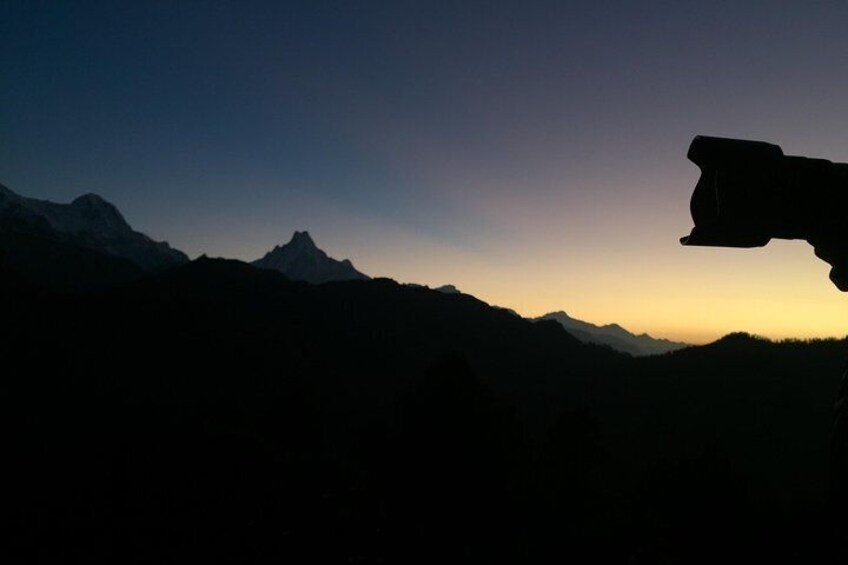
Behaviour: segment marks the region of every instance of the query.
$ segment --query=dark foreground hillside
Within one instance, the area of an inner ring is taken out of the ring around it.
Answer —
[[[236,262],[202,259],[163,274],[105,290],[78,294],[54,293],[4,273],[2,284],[6,314],[0,337],[4,408],[14,431],[6,449],[13,476],[7,510],[15,530],[13,552],[29,561],[182,562],[206,558],[219,562],[555,562],[706,563],[721,559],[827,561],[834,535],[827,507],[829,425],[845,344],[833,342],[775,344],[740,336],[661,357],[636,360],[574,339],[555,323],[531,323],[466,296],[406,287],[384,280],[307,285]]]

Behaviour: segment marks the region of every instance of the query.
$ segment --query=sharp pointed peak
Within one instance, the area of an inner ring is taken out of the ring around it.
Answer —
[[[280,271],[291,279],[316,283],[332,281],[368,279],[369,277],[357,271],[349,259],[337,260],[327,255],[325,251],[317,247],[308,231],[295,231],[289,242],[281,246],[276,246],[262,257],[252,263],[258,266]]]
[[[286,253],[307,251],[317,253],[324,253],[318,248],[308,231],[295,231],[290,239],[286,243],[280,244],[276,244],[269,253]]]
[[[289,244],[293,244],[306,245],[313,247],[317,247],[315,243],[308,231],[304,230],[302,231],[295,231],[289,243]]]

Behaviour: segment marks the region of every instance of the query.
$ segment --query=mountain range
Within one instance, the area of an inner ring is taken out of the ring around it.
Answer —
[[[103,287],[137,279],[147,273],[156,272],[188,262],[188,256],[164,242],[158,242],[133,229],[114,205],[94,193],[81,196],[66,205],[21,196],[0,184],[0,248],[7,261],[32,281],[69,290]],[[354,280],[370,280],[369,276],[357,270],[349,259],[336,260],[319,248],[307,231],[296,231],[288,243],[276,246],[261,258],[251,262],[256,267],[280,272],[291,280],[315,284]],[[635,356],[661,354],[681,348],[687,345],[645,335],[636,335],[615,324],[600,326],[572,318],[563,312],[554,312],[536,319],[556,321],[582,342],[604,345]],[[433,289],[444,294],[461,294],[454,285],[448,284]]]
[[[675,351],[689,346],[689,344],[654,338],[646,333],[636,335],[617,324],[609,324],[600,326],[573,318],[563,311],[558,311],[541,316],[535,320],[552,320],[558,323],[571,334],[583,342],[606,345],[616,350],[636,356],[656,355]]]
[[[323,250],[319,249],[307,231],[296,231],[290,241],[285,245],[277,246],[260,259],[252,262],[255,266],[280,272],[295,281],[303,281],[315,284],[333,281],[366,280],[371,278],[356,269],[348,258],[340,261],[328,256]],[[631,333],[617,324],[599,326],[570,317],[564,312],[560,311],[544,315],[534,320],[552,320],[558,323],[570,333],[583,342],[609,346],[615,350],[637,356],[655,355],[671,352],[688,346],[688,344],[655,338],[645,333],[638,335]],[[446,284],[432,289],[445,294],[463,294],[453,284]],[[430,288],[423,285],[408,283],[409,287]]]
[[[282,246],[277,246],[260,259],[252,262],[255,266],[280,272],[292,280],[316,284],[333,281],[360,280],[367,280],[371,277],[356,270],[348,258],[340,261],[328,256],[323,250],[319,249],[307,231],[296,231],[290,241]],[[688,344],[654,338],[646,333],[637,336],[617,324],[599,326],[570,317],[563,311],[549,313],[534,320],[554,320],[582,342],[609,346],[615,350],[637,356],[655,355],[671,352],[688,346]],[[445,294],[462,294],[453,284],[446,284],[432,289]],[[429,288],[425,286],[409,283],[410,287]]]
[[[557,319],[528,320],[464,294],[399,284],[383,277],[304,285],[277,271],[234,260],[200,258],[152,270],[100,242],[113,241],[112,230],[127,231],[108,210],[92,214],[92,225],[68,227],[84,202],[61,209],[62,220],[19,210],[0,217],[0,293],[5,299],[0,331],[0,404],[15,428],[4,446],[11,488],[3,507],[13,519],[6,551],[51,562],[158,562],[198,560],[238,562],[423,563],[459,560],[470,563],[717,563],[729,555],[776,564],[786,557],[830,564],[828,493],[832,408],[846,344],[832,340],[774,343],[737,333],[705,346],[638,358],[576,338]],[[91,283],[69,294],[68,279]],[[301,233],[294,247],[314,253]]]

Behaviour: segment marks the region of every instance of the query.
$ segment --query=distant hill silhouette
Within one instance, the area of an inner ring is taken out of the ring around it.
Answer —
[[[436,287],[433,287],[432,290],[433,290],[447,294],[463,294],[457,287],[451,284],[447,284]],[[416,283],[404,283],[405,286],[412,288],[427,289],[431,289],[431,287],[427,285]]]
[[[457,287],[451,284],[446,284],[435,288],[436,291],[448,294],[461,294],[461,291],[457,289]]]
[[[252,263],[259,268],[274,270],[282,273],[292,280],[309,282],[315,284],[333,281],[358,280],[368,280],[368,276],[356,270],[350,260],[346,259],[339,261],[330,257],[323,251],[317,247],[307,231],[300,232],[296,231],[290,241],[282,246],[277,246],[261,258]]]
[[[0,249],[0,290],[5,306],[0,332],[0,404],[14,429],[5,445],[10,488],[3,505],[11,524],[8,552],[45,561],[163,562],[204,559],[219,562],[493,562],[715,563],[731,555],[747,562],[840,562],[829,544],[828,474],[831,413],[847,343],[833,340],[773,342],[735,333],[711,344],[638,359],[576,338],[555,320],[530,321],[466,295],[376,279],[307,284],[239,261],[202,258],[152,274],[123,259],[63,240],[53,251],[52,274],[73,279],[84,264],[110,274],[129,264],[133,276],[75,293],[34,282],[24,261],[51,248],[30,232],[16,232],[34,238]]]
[[[570,333],[585,343],[593,343],[607,345],[618,351],[624,352],[636,356],[654,355],[666,353],[687,347],[689,344],[654,338],[646,333],[639,335],[631,333],[617,324],[611,324],[600,326],[579,320],[571,317],[563,311],[549,313],[535,320],[553,320],[560,324]]]
[[[94,194],[82,195],[69,204],[60,204],[24,197],[0,185],[0,261],[5,261],[29,282],[60,290],[82,290],[107,287],[138,279],[146,273],[160,271],[189,261],[185,254],[132,229],[115,206]],[[291,280],[318,284],[332,281],[365,280],[371,278],[356,269],[348,258],[340,261],[330,257],[316,245],[308,231],[296,231],[288,243],[275,248],[251,264],[260,268],[278,271]],[[687,345],[645,335],[634,335],[615,324],[599,326],[571,318],[563,312],[553,312],[538,319],[554,319],[582,342],[611,346],[615,350],[638,356],[665,353]],[[454,284],[446,284],[434,289],[442,293],[461,294]],[[425,286],[408,283],[411,287]]]

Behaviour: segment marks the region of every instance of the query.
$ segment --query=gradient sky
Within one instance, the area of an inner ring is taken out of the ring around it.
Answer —
[[[252,2],[240,1],[48,2],[3,0],[0,7],[0,182],[24,195],[66,202],[85,192],[96,192],[116,204],[134,227],[189,253],[251,260],[305,228],[332,257],[349,257],[364,273],[433,285],[452,283],[484,300],[533,316],[557,309],[596,323],[617,322],[634,331],[700,343],[738,329],[772,337],[834,336],[848,334],[848,300],[827,281],[828,269],[803,242],[774,242],[762,250],[680,248],[677,239],[692,227],[687,204],[699,172],[684,156],[694,134],[760,139],[780,144],[786,153],[848,161],[848,2],[561,2]]]

